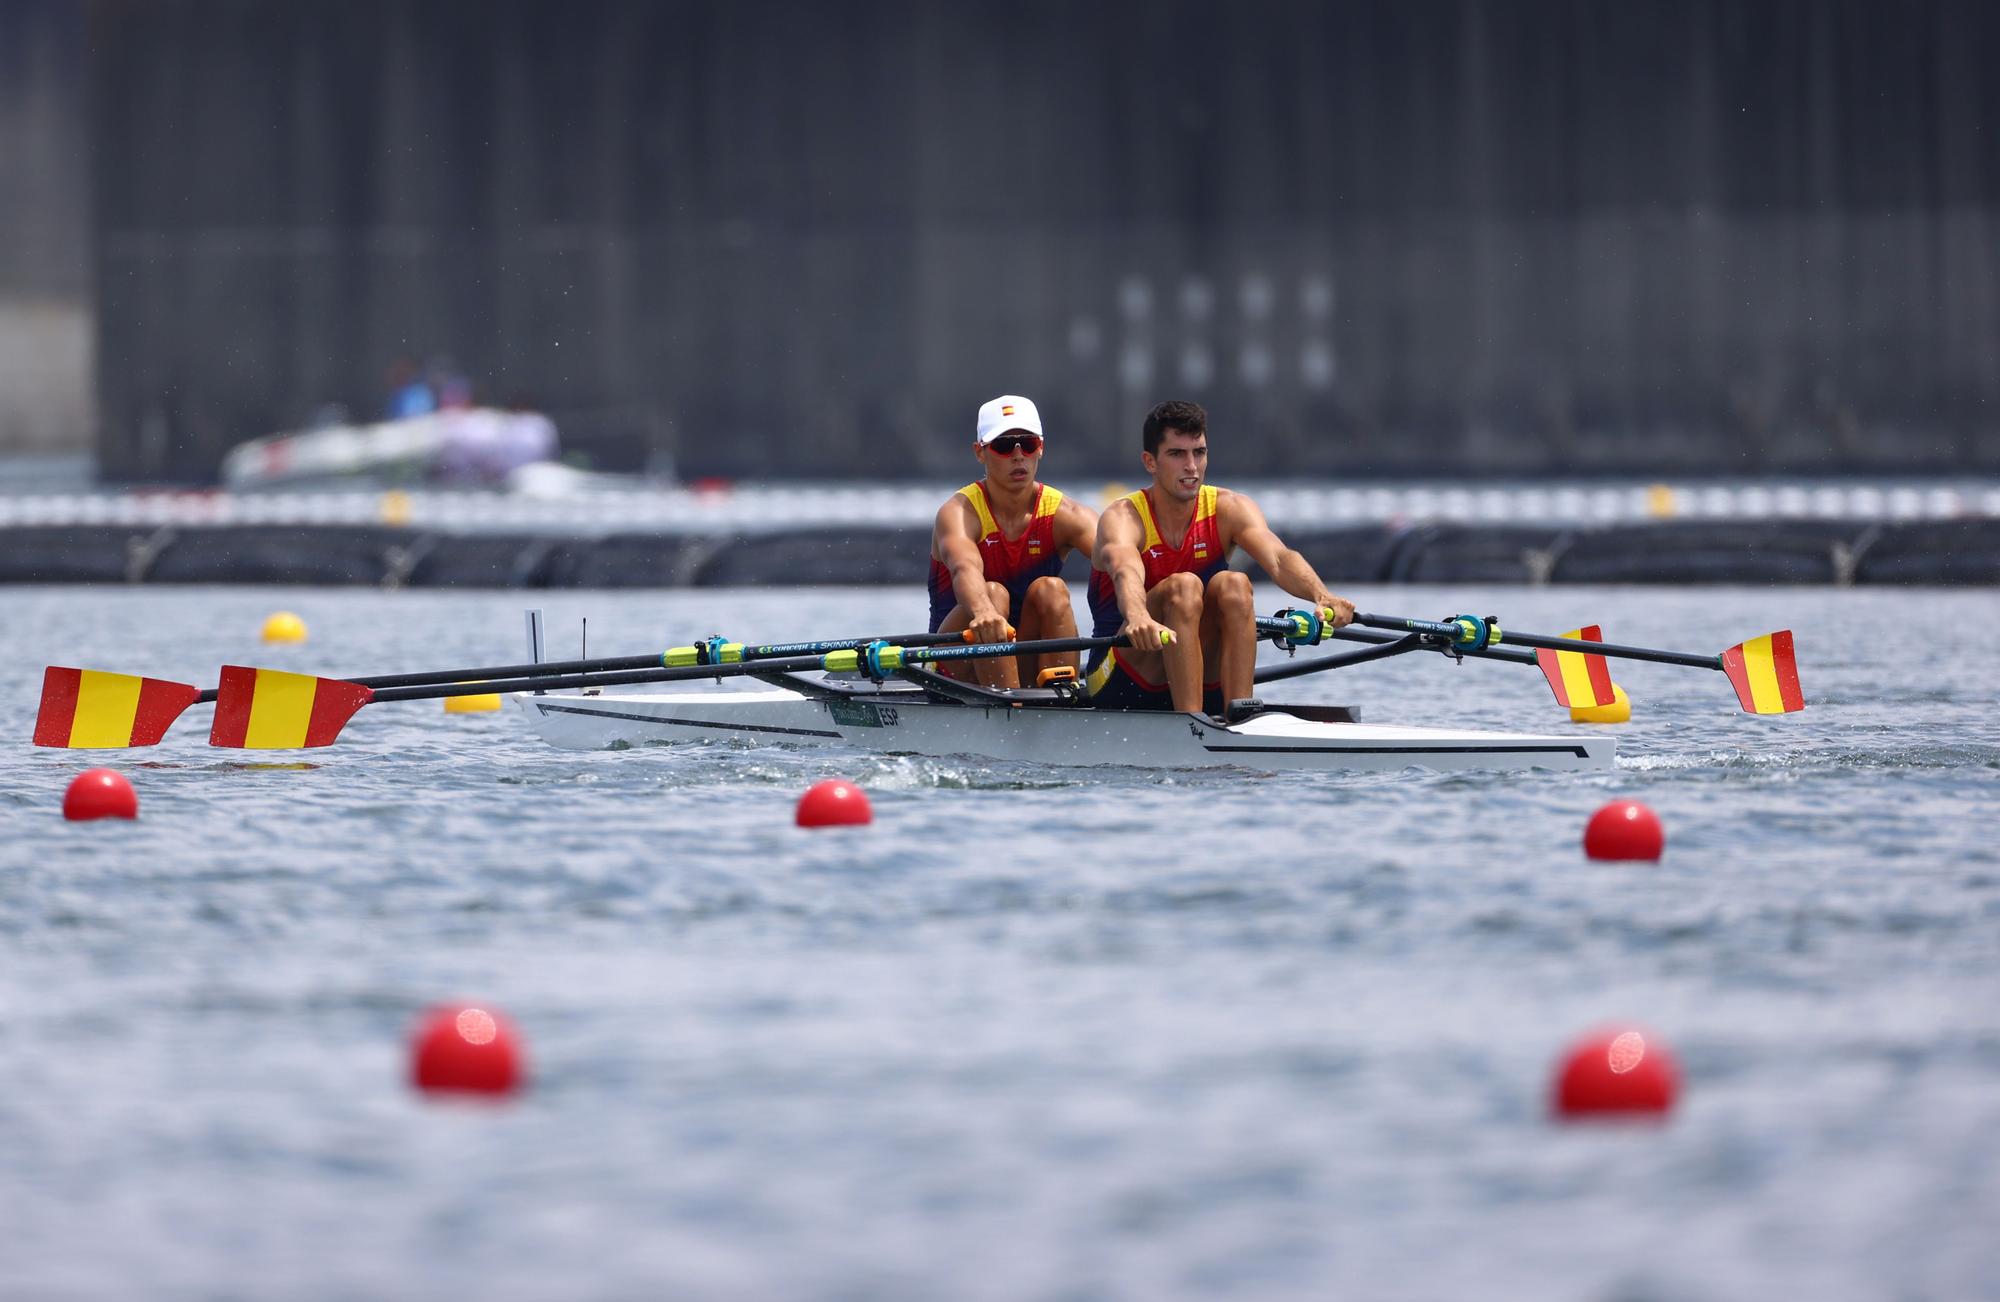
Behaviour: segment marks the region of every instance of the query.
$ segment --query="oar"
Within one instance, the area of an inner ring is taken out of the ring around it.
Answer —
[[[1616,697],[1605,656],[1720,670],[1729,678],[1744,711],[1760,714],[1787,713],[1803,709],[1792,633],[1782,631],[1750,639],[1714,656],[1605,643],[1597,626],[1587,626],[1561,636],[1503,632],[1497,619],[1457,616],[1437,621],[1356,613],[1353,626],[1328,630],[1315,612],[1287,610],[1257,622],[1258,632],[1288,650],[1328,638],[1395,644],[1398,649],[1360,655],[1330,657],[1258,672],[1258,682],[1292,677],[1393,655],[1425,646],[1448,654],[1537,664],[1560,706],[1571,707],[1611,704]],[[1535,648],[1532,654],[1515,647]],[[1414,636],[1420,644],[1405,643]]]
[[[970,633],[924,633],[774,644],[747,645],[716,638],[650,655],[530,663],[346,679],[375,689],[447,683],[479,683],[520,677],[602,673],[659,668],[745,663],[783,657],[827,654],[883,642],[904,646],[923,647],[969,642]],[[489,685],[482,690],[490,694],[494,689]]]
[[[1727,676],[1744,711],[1755,714],[1784,714],[1806,708],[1798,678],[1793,635],[1788,629],[1759,636],[1709,655],[1601,642],[1594,626],[1563,636],[1502,631],[1497,619],[1457,616],[1443,622],[1357,613],[1352,622],[1368,627],[1420,635],[1449,652],[1480,652],[1506,644],[1537,649],[1537,659],[1561,704],[1609,704],[1613,698],[1603,656],[1718,670]]]
[[[50,666],[46,671],[33,737],[35,745],[65,748],[117,748],[155,745],[186,707],[216,700],[219,689],[201,690],[189,684],[112,672]],[[344,681],[375,689],[442,683],[480,682],[531,675],[542,676],[746,662],[784,656],[831,653],[883,642],[912,647],[961,643],[970,633],[916,633],[889,638],[864,637],[750,646],[717,638],[648,655],[437,670],[350,678]]]
[[[1288,663],[1261,668],[1255,672],[1254,679],[1258,683],[1284,680],[1333,669],[1349,667],[1414,651],[1434,649],[1418,634],[1397,635],[1369,630],[1344,627],[1321,634],[1323,638],[1366,644],[1366,649],[1341,654],[1297,659]],[[1530,651],[1495,647],[1471,654],[1473,658],[1490,659],[1532,666],[1537,664],[1536,655]]]
[[[1384,634],[1377,643],[1375,639],[1342,639],[1376,642],[1364,649],[1333,655],[1315,657],[1257,670],[1253,680],[1258,683],[1272,682],[1391,657],[1424,648],[1423,640],[1417,634],[1407,634],[1400,638]],[[1337,631],[1325,636],[1339,636]]]
[[[1399,636],[1351,626],[1330,629],[1309,612],[1285,610],[1274,616],[1256,618],[1255,625],[1258,635],[1287,650],[1318,644],[1321,640],[1330,639],[1381,645],[1402,640]],[[1535,664],[1535,656],[1529,651],[1490,647],[1482,650],[1481,654],[1515,663]],[[1423,642],[1416,645],[1428,650],[1433,643]]]
[[[1089,650],[1117,645],[1125,639],[1113,636],[966,644],[923,647],[873,642],[820,655],[781,656],[716,664],[665,666],[597,673],[536,675],[471,683],[453,682],[374,689],[352,681],[241,666],[223,667],[210,740],[213,746],[250,749],[292,749],[330,745],[355,712],[372,702],[433,699],[462,695],[656,683],[752,674],[822,671],[858,672],[881,679],[906,666],[1003,656]]]

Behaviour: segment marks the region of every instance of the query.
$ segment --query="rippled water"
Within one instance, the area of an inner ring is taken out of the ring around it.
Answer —
[[[141,793],[137,824],[65,824],[62,785],[88,758],[27,746],[42,664],[86,664],[210,684],[224,661],[359,674],[516,660],[521,597],[308,591],[9,589],[0,766],[0,1297],[13,1298],[1490,1298],[1952,1298],[2000,1295],[2000,749],[1991,593],[1692,590],[1365,590],[1364,608],[1432,617],[1463,610],[1550,632],[1598,620],[1613,639],[1708,652],[1779,625],[1797,630],[1809,711],[1784,720],[1741,717],[1721,675],[1645,664],[1617,667],[1637,706],[1615,773],[1331,776],[1048,769],[819,750],[679,748],[576,754],[542,747],[512,714],[446,716],[434,702],[374,705],[306,762],[209,750],[200,706],[157,749],[116,756]],[[621,655],[720,631],[747,641],[902,630],[921,622],[918,591],[565,593],[543,601],[565,655],[587,614],[593,652]],[[1532,670],[1419,657],[1286,684],[1285,698],[1361,703],[1370,719],[1567,728]],[[1551,1065],[1574,1034],[1621,1017],[1644,1022],[1678,1052],[1687,1081],[1678,1112],[1661,1126],[1558,1128],[1545,1115]],[[535,1087],[501,1108],[426,1103],[404,1087],[404,1034],[423,1005],[462,994],[505,1007],[529,1039]],[[1660,866],[1593,865],[1577,848],[1586,815],[1612,795],[1650,802],[1669,828]],[[870,790],[874,827],[809,833],[789,823],[797,792],[836,773]],[[282,606],[312,625],[305,647],[261,648],[257,627]]]

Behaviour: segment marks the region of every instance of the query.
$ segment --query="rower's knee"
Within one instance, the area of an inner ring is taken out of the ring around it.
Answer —
[[[1023,603],[1023,617],[1036,619],[1045,626],[1071,609],[1071,595],[1068,585],[1060,577],[1044,576],[1033,581],[1025,591]]]
[[[1207,584],[1207,603],[1221,615],[1233,619],[1251,616],[1254,611],[1254,588],[1248,576],[1240,571],[1223,571],[1213,576]]]
[[[1194,574],[1184,572],[1171,575],[1161,580],[1155,590],[1160,596],[1163,612],[1170,621],[1183,622],[1198,619],[1203,612],[1204,594],[1202,582]]]
[[[986,585],[989,598],[998,612],[1004,617],[1012,618],[1011,596],[1004,584],[990,581]]]

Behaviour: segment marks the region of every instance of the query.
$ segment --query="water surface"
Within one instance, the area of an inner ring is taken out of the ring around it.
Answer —
[[[2000,725],[1985,591],[1421,589],[1357,591],[1364,608],[1432,617],[1464,611],[1547,632],[1600,621],[1612,639],[1706,652],[1781,625],[1797,630],[1808,711],[1782,720],[1742,717],[1721,674],[1644,664],[1616,668],[1636,705],[1615,772],[1364,776],[1039,768],[972,760],[711,745],[578,754],[543,747],[513,715],[447,715],[431,702],[369,706],[330,750],[274,756],[210,750],[198,706],[152,751],[90,755],[27,746],[43,664],[116,668],[209,685],[222,662],[362,675],[520,659],[522,596],[247,589],[11,589],[0,647],[0,1129],[0,1296],[31,1298],[1332,1298],[1957,1298],[2000,1293]],[[917,589],[548,594],[553,653],[627,654],[716,633],[756,641],[908,630],[922,621]],[[1423,656],[1285,684],[1285,698],[1359,703],[1370,720],[1567,729],[1532,670]],[[1688,1083],[1663,1126],[1559,1128],[1545,1114],[1549,1072],[1566,1041],[1607,1018],[1642,1022],[1678,1052]],[[461,995],[509,1010],[533,1052],[534,1089],[502,1108],[427,1103],[404,1087],[404,1033],[425,1004]],[[1590,864],[1577,845],[1587,814],[1611,797],[1643,798],[1666,821],[1669,852],[1657,867]],[[144,806],[138,823],[66,825],[57,812],[69,776],[106,760],[132,776]],[[798,792],[833,774],[861,782],[877,810],[870,829],[804,832],[789,821]],[[305,646],[260,647],[261,620],[286,607],[309,622]]]

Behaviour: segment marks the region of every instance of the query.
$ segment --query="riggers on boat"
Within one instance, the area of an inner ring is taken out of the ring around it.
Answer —
[[[1617,743],[1604,735],[1535,735],[1363,724],[1352,707],[1238,703],[1227,721],[1198,713],[1100,708],[1051,689],[988,690],[917,668],[892,681],[785,674],[764,676],[755,688],[697,688],[655,693],[517,694],[511,698],[541,739],[560,747],[582,749],[721,740],[771,744],[844,745],[886,753],[978,756],[1051,765],[1125,765],[1153,768],[1236,766],[1254,769],[1396,770],[1415,765],[1435,769],[1597,768],[1613,763]]]
[[[1594,767],[1611,763],[1616,746],[1600,735],[1524,735],[1362,724],[1351,709],[1231,702],[1227,716],[1093,707],[1069,684],[999,693],[948,679],[931,666],[986,657],[1107,649],[1123,640],[1115,636],[969,644],[961,636],[929,633],[750,646],[721,639],[640,655],[547,663],[540,657],[539,614],[530,611],[531,660],[524,664],[434,670],[345,679],[226,665],[214,689],[126,674],[61,667],[46,669],[34,744],[72,749],[153,746],[190,705],[213,702],[210,745],[240,749],[296,749],[331,745],[357,710],[375,702],[511,694],[541,735],[558,745],[591,747],[706,736],[846,744],[889,752],[975,754],[1045,763],[1375,769],[1420,765],[1442,768]],[[1766,716],[1805,708],[1790,632],[1771,633],[1708,655],[1605,643],[1594,625],[1560,636],[1502,632],[1497,619],[1458,616],[1442,621],[1355,614],[1352,627],[1333,628],[1316,612],[1285,611],[1257,622],[1257,632],[1288,652],[1329,639],[1363,646],[1257,670],[1259,685],[1428,649],[1450,657],[1529,665],[1540,670],[1560,706],[1606,705],[1615,698],[1606,656],[1718,670],[1728,677],[1743,711]],[[605,695],[604,689],[687,683],[693,690]],[[733,691],[724,680],[757,680],[757,688]]]

